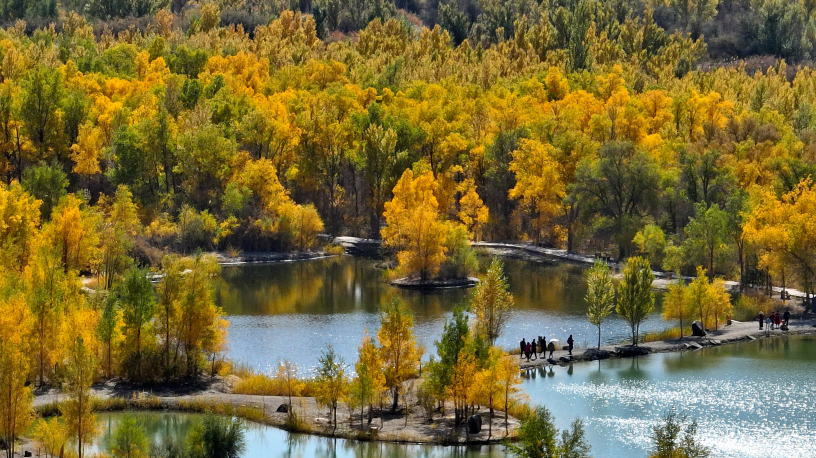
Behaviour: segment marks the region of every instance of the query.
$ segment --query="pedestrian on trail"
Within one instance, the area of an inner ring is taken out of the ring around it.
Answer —
[[[778,329],[781,324],[781,316],[779,311],[776,311],[774,315],[775,328],[777,328]]]
[[[789,310],[786,310],[784,313],[783,317],[784,319],[784,323],[787,327],[788,326],[790,317],[791,315]]]
[[[550,341],[547,348],[549,352],[549,359],[552,359],[553,355],[553,353],[555,350],[555,346],[554,342]]]
[[[572,335],[571,334],[567,340],[569,354],[571,357],[572,353],[574,346],[574,340]]]
[[[760,311],[758,316],[759,326],[759,330],[763,330],[763,326],[765,319],[765,317],[764,312]]]
[[[530,358],[531,348],[531,344],[529,343],[526,344],[525,353],[526,358],[529,362]]]
[[[536,361],[537,357],[536,340],[535,338],[531,340],[531,356],[534,361],[535,359]]]
[[[520,359],[522,359],[524,355],[526,348],[526,343],[524,337],[520,342]]]
[[[546,350],[546,340],[544,336],[538,336],[538,347],[540,351],[542,359]]]

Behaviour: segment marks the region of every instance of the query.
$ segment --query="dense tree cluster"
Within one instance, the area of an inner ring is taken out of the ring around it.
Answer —
[[[767,215],[775,198],[796,208],[796,196],[807,195],[813,162],[815,89],[809,67],[789,68],[783,62],[751,75],[744,66],[694,70],[707,47],[700,37],[666,30],[693,29],[737,7],[734,3],[676,2],[639,8],[624,2],[482,2],[475,6],[440,3],[438,21],[470,24],[460,37],[453,27],[422,28],[387,14],[389,4],[301,3],[312,15],[300,15],[282,5],[256,5],[276,18],[250,29],[218,22],[228,4],[201,4],[198,23],[171,9],[156,9],[144,28],[95,30],[84,17],[69,11],[62,15],[58,27],[31,30],[22,22],[1,32],[0,170],[6,183],[18,182],[41,203],[41,220],[47,221],[56,207],[77,198],[118,216],[119,222],[80,240],[135,240],[103,255],[106,272],[122,270],[122,255],[151,246],[183,251],[199,248],[304,249],[315,247],[318,232],[379,237],[381,231],[409,273],[420,277],[464,275],[473,266],[466,239],[522,240],[621,257],[645,254],[654,266],[691,274],[701,264],[713,276],[739,276],[744,283],[767,283],[772,278],[812,285],[812,267],[785,254],[808,244],[806,237],[786,247],[763,235],[781,221]],[[355,36],[321,39],[327,22],[340,24],[351,17],[362,27]],[[71,269],[85,263],[88,249],[59,255]],[[115,209],[115,196],[124,185],[137,209]],[[672,9],[677,27],[662,28],[654,21]],[[505,34],[493,40],[475,39],[475,29]],[[377,13],[371,22],[354,8]],[[521,11],[527,19],[504,24]]]

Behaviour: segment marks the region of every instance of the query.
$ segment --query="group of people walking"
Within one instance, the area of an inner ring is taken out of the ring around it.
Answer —
[[[764,312],[760,312],[758,317],[759,325],[759,329],[762,330],[763,328],[763,324],[767,324],[769,330],[779,329],[783,324],[786,328],[788,326],[790,317],[791,316],[790,311],[786,310],[782,315],[779,311],[773,311],[766,319]]]
[[[539,335],[537,338],[533,338],[528,342],[523,338],[520,342],[520,359],[525,357],[528,361],[543,358],[544,352],[549,351],[549,359],[551,359],[556,348],[555,339],[554,339],[547,344],[544,336]],[[572,355],[574,340],[571,334],[567,340],[569,355]]]

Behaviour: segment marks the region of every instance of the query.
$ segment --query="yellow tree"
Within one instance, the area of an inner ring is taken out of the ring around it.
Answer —
[[[476,380],[475,385],[478,390],[477,396],[479,404],[488,406],[490,410],[490,415],[488,437],[492,437],[492,420],[494,416],[494,408],[501,405],[500,403],[503,393],[503,369],[501,362],[504,353],[500,348],[494,347],[490,347],[486,361],[483,362],[483,366],[480,371],[476,374]],[[514,360],[516,358],[509,358]]]
[[[68,395],[68,399],[64,401],[62,411],[65,424],[70,436],[77,445],[77,457],[82,458],[84,453],[84,446],[96,436],[98,431],[96,417],[93,411],[91,392],[91,385],[94,378],[96,363],[91,352],[85,343],[83,337],[77,337],[70,347],[67,371],[67,387],[65,391]]]
[[[60,259],[60,254],[55,247],[41,244],[24,274],[27,296],[27,300],[31,313],[29,337],[29,347],[31,356],[34,361],[34,369],[39,378],[40,387],[44,384],[46,375],[50,374],[58,355],[62,330],[62,325],[68,302],[71,298],[70,289],[70,280],[66,274]]]
[[[75,163],[73,170],[74,173],[88,177],[101,173],[99,162],[102,155],[102,150],[104,143],[104,134],[102,130],[88,122],[81,125],[79,129],[79,135],[77,139],[77,143],[71,146],[71,158]]]
[[[477,361],[474,352],[465,350],[459,353],[456,364],[453,366],[451,384],[448,388],[448,395],[452,400],[454,404],[454,412],[455,424],[459,425],[463,419],[467,419],[467,411],[469,406],[474,405],[479,392],[479,388],[476,384],[478,371]]]
[[[810,178],[803,180],[791,191],[778,198],[771,191],[759,191],[752,196],[753,208],[744,225],[744,232],[747,242],[758,247],[760,251],[760,263],[762,267],[772,267],[774,263],[790,266],[801,279],[806,291],[813,293],[816,276],[816,222],[811,216],[816,213],[816,190]]]
[[[422,352],[416,341],[413,330],[413,316],[407,311],[402,303],[395,299],[380,311],[381,325],[377,335],[380,347],[379,351],[384,369],[385,385],[391,392],[393,397],[392,412],[397,409],[403,382],[412,377],[416,373]]]
[[[507,280],[504,274],[504,265],[498,258],[494,258],[487,272],[486,277],[476,286],[471,302],[471,310],[474,315],[474,325],[476,332],[485,338],[492,347],[500,335],[511,316],[514,302],[513,296],[508,290]]]
[[[369,420],[371,417],[371,408],[372,400],[378,397],[385,387],[385,377],[383,373],[383,367],[379,352],[375,343],[366,330],[361,346],[358,347],[358,360],[355,365],[355,369],[356,375],[351,384],[351,395],[354,400],[360,407],[360,414],[361,430],[363,427],[364,407],[369,406]]]
[[[0,267],[19,272],[28,264],[33,254],[40,220],[40,209],[41,202],[27,193],[23,189],[18,183],[12,182],[10,186],[0,183]]]
[[[18,437],[25,432],[33,419],[34,413],[32,405],[33,399],[32,389],[26,382],[29,372],[29,363],[22,338],[26,332],[28,313],[25,302],[25,298],[22,293],[16,292],[9,297],[0,298],[0,433],[6,447],[6,454],[8,458],[12,458],[15,454],[15,444]]]
[[[499,380],[504,405],[505,419],[505,435],[507,435],[509,426],[508,419],[508,414],[511,403],[515,401],[517,392],[518,394],[521,390],[519,387],[522,381],[518,361],[515,357],[502,357],[499,362],[500,375]]]
[[[221,321],[221,311],[214,301],[214,286],[213,282],[220,269],[215,257],[211,255],[198,255],[190,261],[189,270],[184,276],[184,294],[181,301],[178,315],[179,343],[186,359],[187,376],[195,376],[198,372],[202,359],[202,354],[206,348],[216,346],[218,340],[224,337],[219,328]]]
[[[546,144],[533,140],[523,139],[513,154],[513,159],[510,165],[510,170],[516,174],[516,184],[509,192],[509,198],[520,200],[522,205],[530,210],[533,215],[534,226],[536,230],[536,240],[538,240],[540,232],[546,227],[561,213],[563,200],[566,194],[566,188],[558,169],[558,164],[554,158],[557,153],[556,148],[550,144]]]
[[[697,267],[697,276],[688,286],[685,292],[686,308],[696,314],[698,318],[706,328],[713,326],[716,330],[721,319],[725,319],[731,312],[732,307],[730,302],[730,298],[721,279],[715,279],[711,283],[706,275],[706,270],[701,267]]]
[[[457,215],[468,230],[470,238],[478,241],[481,237],[481,228],[488,222],[489,214],[488,209],[484,204],[477,192],[473,179],[467,179],[457,187],[462,195],[459,201],[460,210]]]
[[[184,292],[185,273],[189,258],[181,258],[176,255],[167,255],[161,260],[162,270],[161,268],[162,277],[157,287],[156,330],[162,341],[165,367],[169,370],[171,363],[171,349],[175,355],[172,359],[175,361],[177,354],[177,346],[171,344],[177,341],[180,331],[180,320],[179,316]]]
[[[445,234],[444,225],[439,217],[438,202],[435,196],[436,182],[431,171],[426,171],[415,179],[411,170],[406,170],[393,190],[393,199],[385,204],[384,216],[388,225],[381,231],[384,245],[396,250],[400,271],[407,276],[418,276],[423,280],[433,277],[438,271],[445,258]]]
[[[43,229],[43,235],[46,244],[59,250],[63,267],[66,272],[70,270],[88,270],[96,260],[99,242],[98,228],[98,215],[77,197],[73,195],[69,195],[62,199],[55,209],[51,220]]]
[[[68,432],[64,424],[61,422],[59,417],[55,416],[48,420],[44,419],[40,419],[35,426],[32,436],[35,441],[45,452],[46,458],[57,457],[61,454],[68,439]]]
[[[688,318],[689,313],[688,308],[688,302],[687,298],[688,288],[683,284],[682,281],[668,286],[668,291],[664,298],[662,314],[663,319],[667,321],[676,319],[679,320],[680,338],[683,339],[683,321]]]

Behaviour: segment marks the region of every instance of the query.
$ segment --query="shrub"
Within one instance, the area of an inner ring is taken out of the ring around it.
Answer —
[[[245,425],[240,419],[227,418],[208,413],[204,420],[194,426],[187,438],[189,458],[237,457],[241,455],[246,448]]]

